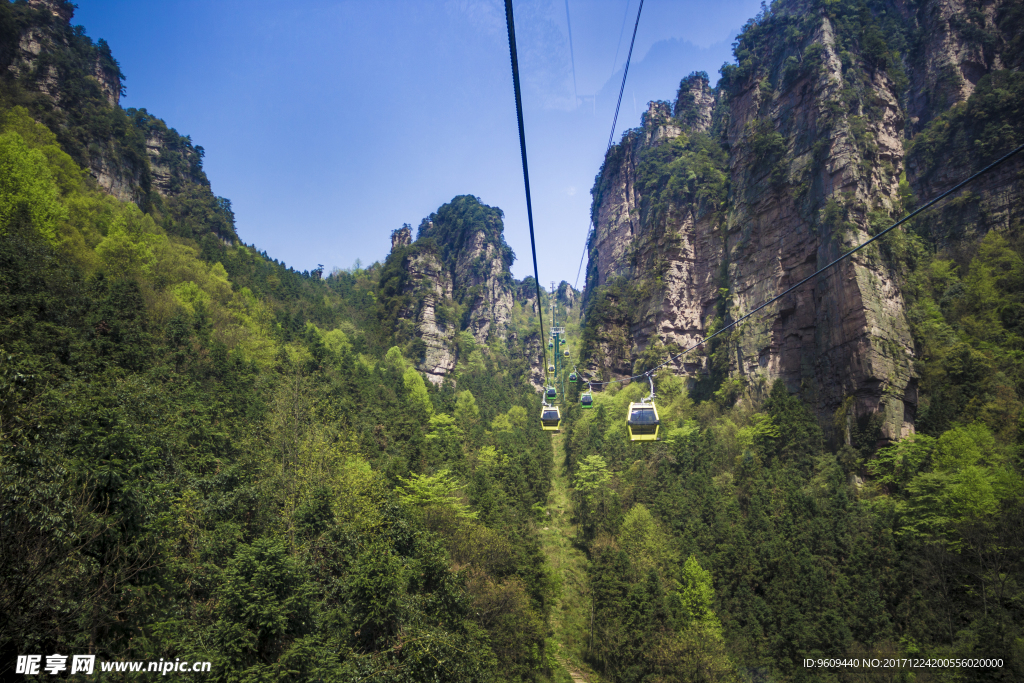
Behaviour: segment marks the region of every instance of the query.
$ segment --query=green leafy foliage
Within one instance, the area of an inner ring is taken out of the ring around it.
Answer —
[[[501,212],[466,194],[425,219],[415,244],[396,249],[385,263],[328,274],[298,272],[235,240],[231,202],[213,195],[202,171],[202,149],[145,111],[113,108],[93,75],[97,67],[120,88],[120,72],[107,47],[25,2],[0,6],[0,407],[0,668],[21,652],[94,652],[106,659],[208,659],[216,663],[210,680],[545,681],[555,666],[548,633],[560,580],[546,563],[537,537],[552,474],[551,439],[537,428],[540,403],[529,381],[539,327],[528,306],[516,304],[508,337],[480,343],[463,327],[484,276],[506,277],[513,256],[502,235]],[[918,434],[879,448],[869,423],[850,430],[851,445],[829,442],[817,418],[779,381],[753,403],[747,380],[729,376],[728,339],[709,344],[711,374],[691,387],[665,370],[656,379],[665,442],[635,445],[625,438],[625,407],[648,392],[641,383],[597,393],[594,411],[577,408],[578,386],[568,390],[563,433],[576,543],[590,559],[576,589],[590,601],[581,642],[589,662],[610,681],[804,680],[803,658],[843,655],[1004,656],[1004,677],[1020,679],[1024,503],[1021,463],[1024,252],[1016,222],[947,248],[934,238],[930,255],[909,237],[902,254],[919,374]],[[863,153],[872,150],[867,124],[878,112],[864,85],[883,70],[899,86],[911,37],[879,3],[827,1],[798,13],[767,6],[736,40],[737,65],[723,69],[722,96],[751,84],[769,98],[818,73],[825,47],[810,40],[823,15],[835,24],[851,138]],[[672,244],[664,229],[668,208],[687,205],[698,215],[723,211],[728,200],[727,152],[717,130],[686,133],[639,155],[636,170],[651,238]],[[1017,74],[996,72],[979,82],[974,98],[928,125],[910,150],[919,175],[900,185],[903,202],[914,202],[912,185],[931,178],[940,151],[951,147],[986,160],[1016,138]],[[653,343],[634,359],[628,329],[659,292],[658,263],[636,263],[650,278],[618,278],[588,295],[588,323],[579,345],[605,372],[651,368],[674,350]],[[452,332],[457,375],[440,386],[427,383],[415,367],[426,346],[404,322],[427,293],[410,287],[408,262],[431,257],[455,286],[435,318]],[[785,170],[786,134],[763,116],[751,124],[745,143],[777,183]],[[55,47],[27,72],[8,68],[21,31],[30,26],[53,31]],[[101,161],[127,170],[135,204],[102,194],[84,169]],[[700,73],[681,84],[673,123],[692,126],[695,102],[684,97]],[[847,228],[850,206],[825,203],[821,218],[835,234]],[[950,23],[983,45],[989,38],[971,13]],[[51,72],[63,94],[59,111],[39,89]],[[639,132],[608,152],[606,168],[619,166]],[[728,289],[722,289],[711,330],[728,321]],[[168,169],[166,187],[154,188],[152,167]],[[1015,8],[1002,8],[995,22],[1014,26]],[[487,257],[460,258],[475,243]],[[155,156],[145,149],[150,137],[163,141]],[[567,286],[555,303],[567,309]]]
[[[433,475],[419,475],[414,473],[408,480],[400,478],[404,486],[399,493],[401,500],[409,505],[430,508],[439,508],[446,511],[450,511],[457,517],[465,519],[473,519],[477,517],[478,512],[470,510],[458,494],[460,486],[457,480],[446,470],[441,470]]]
[[[728,191],[728,176],[725,170],[725,155],[720,145],[704,133],[693,132],[676,137],[664,144],[656,146],[643,155],[637,167],[635,185],[648,203],[644,210],[656,213],[664,209],[667,203],[696,205],[699,212],[719,209],[724,202]]]
[[[59,200],[58,189],[44,154],[39,149],[30,149],[16,131],[9,131],[0,136],[0,237],[7,235],[14,225],[31,226],[50,242],[55,241],[57,222],[67,217],[67,209]]]

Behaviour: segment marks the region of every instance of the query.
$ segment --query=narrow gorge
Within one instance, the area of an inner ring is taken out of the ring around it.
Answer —
[[[679,64],[679,89],[654,102],[606,153],[593,186],[584,288],[513,277],[516,222],[474,188],[399,187],[392,173],[419,144],[408,119],[387,129],[402,153],[366,197],[341,182],[317,205],[371,206],[371,219],[328,229],[302,253],[326,261],[325,240],[350,246],[359,230],[380,239],[380,261],[344,268],[295,268],[252,242],[253,224],[210,184],[203,147],[145,108],[125,107],[124,74],[106,42],[88,37],[67,0],[0,1],[0,680],[129,680],[133,669],[210,682],[731,683],[1024,681],[1024,154],[1019,154],[740,324],[732,324],[1024,142],[1024,5],[1014,0],[776,0],[743,25],[719,80]],[[496,3],[443,3],[445,22],[484,18],[487,29],[456,37],[508,65]],[[272,28],[267,54],[294,54],[286,35],[296,16],[322,18],[305,7],[250,6],[244,11]],[[479,148],[457,163],[518,179],[520,158],[498,159]],[[402,193],[433,199],[406,222],[381,219],[380,206]],[[331,167],[384,168],[348,151],[361,131],[342,131]],[[626,416],[657,408],[656,440],[634,441]],[[394,47],[394,16],[365,27],[377,53]],[[523,1],[521,36],[535,29],[538,9],[570,7]],[[365,24],[338,22],[329,40],[346,43]],[[435,99],[471,87],[446,73]],[[376,17],[373,3],[327,3]],[[283,190],[275,200],[294,208],[306,199]],[[295,238],[298,213],[274,228]],[[422,100],[446,116],[465,114]]]

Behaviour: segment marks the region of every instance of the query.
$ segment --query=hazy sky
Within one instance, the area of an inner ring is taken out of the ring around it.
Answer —
[[[533,275],[503,0],[317,0],[285,2],[217,0],[80,0],[73,23],[85,25],[88,36],[107,39],[127,79],[122,106],[144,108],[207,150],[204,165],[215,193],[232,200],[240,238],[297,269],[351,267],[358,257],[365,265],[388,255],[391,231],[408,222],[415,227],[440,205],[464,193],[505,211],[505,237],[517,254],[514,276]],[[603,158],[639,0],[568,0],[573,49],[571,53],[565,0],[520,0],[514,4],[541,282],[575,280],[587,230],[591,188]],[[637,126],[649,100],[673,100],[681,78],[696,70],[706,70],[715,82],[722,63],[731,60],[731,41],[745,21],[759,10],[756,0],[645,0],[616,133]]]

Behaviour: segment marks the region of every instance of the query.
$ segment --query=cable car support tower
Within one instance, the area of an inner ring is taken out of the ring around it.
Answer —
[[[553,359],[552,366],[554,375],[553,378],[553,383],[559,383],[560,395],[564,397],[565,393],[564,381],[561,375],[565,365],[563,361],[563,353],[561,346],[567,343],[565,336],[565,328],[561,326],[556,326],[555,322],[556,304],[556,292],[555,284],[552,280],[550,290],[549,297],[551,309],[551,317],[550,338],[548,347],[553,350]]]

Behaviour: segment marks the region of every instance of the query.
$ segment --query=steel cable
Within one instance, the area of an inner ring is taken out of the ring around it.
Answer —
[[[547,366],[546,355],[546,348],[543,343],[543,318],[541,290],[538,271],[531,197],[527,158],[527,154],[517,54],[513,15],[512,0],[505,0],[506,14],[517,116],[527,206],[529,229],[537,295],[537,308],[540,325],[540,335],[542,350],[543,367],[546,373]]]
[[[640,1],[629,50],[624,68],[624,72],[609,138],[606,148],[606,157],[608,149],[612,146],[613,140],[622,98],[630,64],[639,22],[643,6],[643,0]],[[587,253],[591,234],[593,227],[594,227],[592,219],[588,226],[588,230],[585,241],[584,249],[578,270],[576,281],[574,285],[574,289],[578,289],[578,281],[583,261]]]

